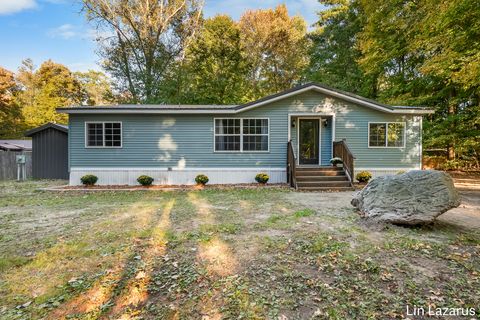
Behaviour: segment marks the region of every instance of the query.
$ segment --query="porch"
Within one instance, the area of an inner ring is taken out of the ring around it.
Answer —
[[[334,115],[314,115],[306,114],[304,115],[290,115],[289,120],[289,142],[291,140],[294,151],[297,156],[297,160],[296,164],[299,166],[330,166],[330,162],[333,152],[333,148],[335,120]]]
[[[335,115],[301,115],[289,115],[289,141],[287,145],[287,179],[289,184],[296,189],[316,191],[327,190],[349,190],[353,187],[354,167],[354,157],[349,148],[345,140],[335,141]],[[342,158],[343,164],[333,168],[329,161],[334,157]]]

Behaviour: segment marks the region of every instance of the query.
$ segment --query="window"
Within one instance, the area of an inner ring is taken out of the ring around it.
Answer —
[[[405,123],[397,122],[388,122],[384,123],[369,123],[369,147],[395,147],[399,148],[405,146]]]
[[[240,127],[241,119],[215,119],[215,151],[240,151],[240,144],[241,140]]]
[[[238,152],[265,152],[269,150],[269,119],[245,119],[231,118],[229,119],[214,119],[215,129],[215,151]]]
[[[268,132],[268,119],[243,119],[243,151],[268,151],[268,139],[269,141]]]
[[[86,147],[94,147],[117,148],[122,147],[122,126],[121,122],[93,122],[89,123],[86,123]]]

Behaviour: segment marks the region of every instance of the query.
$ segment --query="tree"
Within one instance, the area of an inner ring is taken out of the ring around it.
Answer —
[[[206,20],[198,34],[186,52],[185,59],[175,71],[176,85],[171,87],[173,91],[173,97],[169,99],[170,102],[196,104],[234,104],[246,102],[247,81],[247,65],[244,56],[238,24],[226,15],[220,15]]]
[[[247,10],[240,18],[240,26],[243,44],[245,48],[247,62],[251,66],[248,79],[252,85],[252,98],[257,98],[290,88],[301,80],[301,76],[308,63],[308,49],[309,43],[306,37],[307,28],[305,20],[299,16],[289,17],[286,5],[280,5],[274,9],[258,10]]]
[[[367,76],[365,72],[360,68],[358,61],[361,57],[361,52],[358,48],[358,36],[363,28],[364,20],[364,14],[357,1],[333,0],[318,0],[322,4],[328,8],[318,13],[319,20],[316,24],[316,29],[308,35],[313,43],[310,49],[310,63],[305,76],[307,80],[321,82],[339,89],[355,93],[366,97],[375,98],[377,92],[376,73]]]
[[[84,104],[89,105],[107,105],[111,104],[115,102],[115,98],[111,88],[111,84],[110,81],[105,74],[99,71],[90,70],[86,72],[75,72],[74,74],[75,78],[79,81],[83,89],[86,94],[86,101],[84,101]]]
[[[455,159],[458,155],[474,158],[479,168],[480,156],[480,0],[464,0],[442,1],[423,0],[419,10],[422,17],[418,24],[418,31],[415,41],[411,42],[409,47],[411,51],[422,51],[425,57],[418,70],[423,74],[438,79],[439,84],[437,112],[432,122],[427,124],[428,142],[433,147],[443,147],[447,146],[449,159]]]
[[[157,101],[162,92],[161,83],[172,64],[182,56],[198,26],[198,22],[201,16],[202,3],[198,0],[86,0],[82,0],[84,9],[89,20],[97,23],[97,29],[101,32],[106,31],[113,34],[109,37],[98,39],[101,54],[104,59],[103,67],[117,80],[118,91],[129,91],[134,102],[150,102]]]
[[[475,156],[478,164],[480,149],[478,119],[480,68],[477,67],[480,61],[480,34],[478,30],[480,15],[480,0],[433,1],[435,0],[412,1],[385,0],[381,5],[372,0],[359,0],[368,18],[366,23],[359,37],[362,54],[360,64],[367,73],[380,71],[379,84],[381,88],[380,98],[389,103],[425,105],[436,109],[436,113],[425,125],[425,147],[447,148],[450,161],[458,157],[458,152],[464,157]]]
[[[17,80],[20,86],[20,90],[18,93],[18,101],[22,108],[22,112],[27,128],[35,127],[43,124],[47,122],[53,122],[66,123],[67,119],[66,115],[57,113],[55,108],[79,104],[85,99],[85,94],[80,83],[74,76],[67,67],[49,60],[42,64],[38,70],[34,70],[34,67],[31,61],[26,61],[20,69],[17,75]]]
[[[330,8],[320,14],[319,26],[312,36],[313,46],[310,68],[307,73],[307,78],[318,80],[392,104],[427,106],[437,111],[425,121],[424,147],[447,148],[450,159],[469,159],[478,165],[480,161],[480,66],[480,0],[406,0],[387,0],[380,2],[372,0],[319,0]],[[356,92],[354,84],[350,84],[348,78],[352,78],[359,84]]]
[[[18,89],[14,77],[13,73],[1,67],[0,68],[0,138],[15,138],[21,136],[24,128],[22,124],[22,115],[19,107],[15,100],[15,93]]]

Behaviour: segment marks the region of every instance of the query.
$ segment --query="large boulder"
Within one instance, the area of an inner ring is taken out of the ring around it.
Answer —
[[[454,186],[452,178],[444,172],[431,170],[426,171],[416,170],[407,173],[396,175],[378,177],[372,180],[359,192],[352,199],[351,204],[359,210],[367,221],[385,223],[408,225],[419,225],[431,223],[437,217],[448,210],[459,206],[460,202],[459,196]]]

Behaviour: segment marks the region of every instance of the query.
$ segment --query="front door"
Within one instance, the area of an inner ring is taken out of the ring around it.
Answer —
[[[299,164],[319,164],[319,119],[299,119]]]

